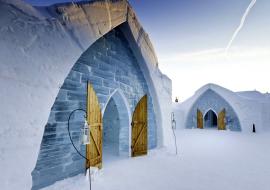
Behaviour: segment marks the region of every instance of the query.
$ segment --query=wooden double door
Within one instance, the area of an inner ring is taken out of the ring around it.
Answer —
[[[92,85],[88,82],[87,89],[87,120],[90,127],[90,144],[86,146],[86,156],[89,161],[86,162],[86,168],[95,167],[102,168],[102,147],[103,137],[102,114],[99,102],[96,94],[94,90]],[[131,126],[131,156],[133,157],[147,154],[148,145],[147,124],[147,94],[141,98],[141,99],[136,106],[135,110],[133,114]]]
[[[225,124],[226,110],[224,109],[222,109],[222,111],[218,113],[217,120],[217,124],[218,130],[226,130],[226,122]],[[197,128],[202,129],[204,128],[204,119],[203,114],[198,108],[197,111]]]

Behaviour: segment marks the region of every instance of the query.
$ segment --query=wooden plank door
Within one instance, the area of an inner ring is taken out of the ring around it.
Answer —
[[[218,130],[226,130],[226,126],[225,121],[226,112],[224,108],[218,115]]]
[[[197,128],[202,129],[203,129],[203,114],[198,108],[197,110]]]
[[[132,138],[131,153],[132,157],[138,156],[145,155],[147,154],[148,144],[148,137],[147,132],[148,134],[147,127],[148,127],[147,124],[148,117],[147,110],[147,95],[146,95],[144,96],[143,96],[137,105],[133,114],[132,121],[131,126],[132,124]]]
[[[88,82],[87,89],[87,119],[88,123],[90,126],[90,144],[86,146],[86,155],[90,163],[88,161],[86,164],[86,168],[88,168],[91,166],[101,168],[102,166],[102,118],[102,114],[98,100],[98,99],[92,85]]]

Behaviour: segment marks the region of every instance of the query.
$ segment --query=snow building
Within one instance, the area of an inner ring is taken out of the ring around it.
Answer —
[[[213,129],[237,131],[241,131],[252,132],[253,123],[254,124],[258,132],[269,129],[264,123],[269,123],[270,119],[269,117],[270,113],[270,99],[268,95],[256,91],[234,92],[222,87],[214,84],[207,84],[196,91],[194,95],[182,103],[174,103],[173,108],[177,124],[177,128],[185,128],[190,129],[194,128],[207,129]]]
[[[4,186],[0,189],[39,189],[55,182],[84,172],[90,166],[102,168],[104,160],[123,156],[128,157],[148,154],[148,150],[163,146],[170,147],[171,141],[171,80],[160,72],[157,59],[152,45],[147,34],[139,23],[133,9],[126,0],[105,1],[97,0],[74,3],[65,3],[44,7],[34,7],[20,0],[0,0],[0,54],[1,90],[1,99],[0,118],[1,130],[0,146],[1,172],[5,171],[5,175],[0,175],[0,181],[4,181]],[[90,139],[91,145],[80,145],[81,127],[84,123],[85,115],[83,109],[87,112],[86,117],[91,129]],[[67,127],[70,118],[70,134],[74,144],[81,153],[90,160],[90,164],[77,154],[71,143]],[[14,163],[21,167],[14,170]],[[71,112],[77,109],[81,109],[77,111],[71,116]]]

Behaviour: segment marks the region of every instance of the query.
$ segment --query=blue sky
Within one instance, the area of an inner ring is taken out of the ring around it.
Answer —
[[[180,0],[152,1],[132,0],[130,1],[144,26],[149,33],[155,44],[156,49],[157,48],[167,47],[162,52],[170,51],[174,51],[175,49],[183,51],[198,50],[209,48],[226,46],[234,30],[239,23],[241,17],[251,0]],[[241,35],[246,37],[253,32],[266,35],[266,32],[263,23],[268,20],[270,9],[270,4],[269,0],[258,0],[253,10],[251,11],[244,30],[243,30]],[[243,37],[237,40],[244,41]],[[255,41],[253,37],[251,41]]]
[[[247,16],[246,21],[242,29],[238,34],[229,51],[228,54],[224,55],[224,49],[230,40],[251,0],[163,0],[130,0],[131,5],[133,6],[141,23],[149,35],[154,46],[158,57],[161,70],[173,80],[173,97],[177,96],[182,100],[186,99],[194,93],[198,88],[207,83],[216,83],[235,91],[256,89],[263,92],[270,91],[270,74],[266,71],[270,70],[270,0],[258,0]],[[55,3],[66,1],[64,0],[53,0],[47,1],[27,0],[27,2],[38,5]]]

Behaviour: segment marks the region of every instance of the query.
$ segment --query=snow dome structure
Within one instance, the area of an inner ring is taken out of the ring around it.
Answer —
[[[207,84],[199,89],[193,96],[182,103],[176,104],[173,105],[178,128],[189,128],[187,129],[196,128],[208,129],[210,128],[215,129],[237,131],[252,131],[253,124],[255,124],[257,131],[262,131],[267,129],[265,123],[269,122],[270,104],[270,100],[267,94],[262,94],[256,91],[244,92],[233,92],[220,86],[213,84]]]
[[[47,7],[34,7],[20,0],[0,0],[0,83],[1,91],[0,126],[0,151],[1,171],[6,173],[0,176],[0,180],[4,183],[2,189],[39,189],[62,179],[85,172],[85,161],[77,155],[70,142],[67,129],[67,121],[70,113],[76,108],[88,109],[89,92],[87,87],[91,87],[103,120],[99,127],[103,130],[103,143],[104,147],[113,145],[114,154],[118,155],[131,156],[133,149],[131,148],[133,141],[131,132],[135,123],[134,114],[138,105],[142,105],[146,118],[147,128],[145,141],[148,149],[164,146],[170,147],[171,141],[170,115],[171,111],[171,80],[160,72],[156,56],[148,36],[138,21],[134,11],[126,0],[106,1],[97,0],[78,3],[68,3],[58,4]],[[77,145],[79,141],[79,128],[84,119],[81,113],[76,113],[72,118],[71,135]],[[79,146],[80,151],[86,154],[85,147]],[[142,99],[146,104],[140,104]]]

